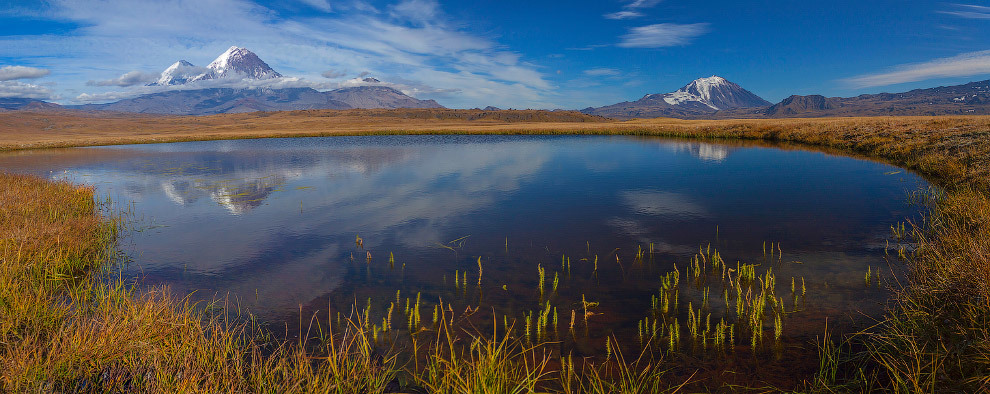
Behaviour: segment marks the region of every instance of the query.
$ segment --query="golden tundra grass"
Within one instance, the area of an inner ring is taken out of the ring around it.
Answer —
[[[368,340],[362,329],[348,330],[345,338],[325,341],[317,351],[327,355],[317,364],[303,350],[304,346],[280,346],[262,355],[245,326],[228,324],[222,317],[212,316],[161,289],[139,293],[99,274],[109,272],[116,228],[113,219],[100,216],[91,190],[60,182],[53,182],[25,176],[0,175],[0,228],[5,229],[0,244],[0,378],[0,392],[377,392],[390,382],[395,372],[389,360],[369,358]]]
[[[379,393],[401,389],[396,378],[401,376],[409,385],[443,393],[528,393],[553,383],[559,372],[547,367],[548,357],[508,336],[471,336],[466,343],[442,326],[434,342],[428,342],[422,351],[428,354],[426,366],[398,365],[395,355],[377,353],[370,323],[358,317],[344,320],[345,327],[334,329],[319,327],[302,343],[273,343],[256,328],[226,320],[226,305],[196,306],[162,288],[137,292],[113,276],[114,243],[118,226],[114,218],[101,216],[91,189],[25,176],[0,174],[0,226],[5,229],[0,245],[0,392],[146,392],[150,393],[237,392],[306,393]],[[663,372],[654,368],[634,369],[623,364],[617,368],[626,374],[613,378],[597,372],[567,380],[566,392],[595,393],[612,386],[642,388],[632,393],[649,393],[665,382]]]
[[[908,274],[884,320],[872,332],[855,337],[855,351],[837,352],[834,343],[822,340],[822,371],[808,384],[808,391],[977,392],[990,390],[990,201],[990,116],[691,121],[663,119],[616,122],[599,119],[545,117],[540,114],[484,118],[471,111],[308,111],[192,117],[167,117],[65,113],[0,113],[0,149],[192,140],[329,135],[446,133],[533,134],[619,134],[716,139],[747,139],[800,144],[873,157],[920,172],[945,188],[924,200],[931,206],[925,221],[914,224],[911,235],[915,248],[906,258]],[[377,360],[369,356],[367,330],[359,323],[344,337],[322,343],[315,359],[301,350],[307,346],[279,346],[261,356],[250,329],[202,312],[161,290],[140,293],[88,277],[106,262],[114,234],[113,224],[97,216],[90,191],[65,184],[4,175],[0,192],[0,224],[4,229],[0,277],[0,391],[205,391],[376,392],[397,372],[393,359]],[[487,342],[475,346],[476,352],[454,358],[451,353],[435,353],[435,371],[514,370],[493,363],[492,354],[521,354],[513,343]],[[540,359],[509,357],[494,362],[516,363],[516,370],[534,371]],[[586,373],[581,392],[596,392],[596,373]],[[454,377],[420,378],[419,382],[430,386]],[[531,375],[523,374],[515,387],[529,387]],[[635,378],[632,372],[632,387],[659,377]]]

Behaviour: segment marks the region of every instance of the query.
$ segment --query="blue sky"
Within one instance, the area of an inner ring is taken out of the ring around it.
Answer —
[[[155,90],[142,85],[180,58],[202,67],[233,44],[250,49],[285,76],[280,86],[309,86],[323,90],[355,84],[368,74],[419,98],[432,98],[449,107],[581,108],[637,99],[645,94],[670,92],[701,76],[720,75],[775,103],[790,94],[844,96],[955,84],[990,78],[990,1],[960,3],[895,0],[821,1],[610,0],[559,2],[504,0],[500,1],[208,0],[0,0],[0,97],[35,97],[67,104],[113,101]]]

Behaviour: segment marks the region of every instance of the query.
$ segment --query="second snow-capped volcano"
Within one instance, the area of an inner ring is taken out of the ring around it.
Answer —
[[[678,90],[669,93],[647,94],[638,100],[630,102],[624,102],[597,108],[587,108],[581,111],[590,114],[623,119],[642,117],[660,117],[695,118],[709,116],[716,112],[740,108],[757,107],[768,107],[770,103],[736,84],[718,76],[696,79]]]
[[[763,107],[772,104],[736,84],[718,76],[713,76],[706,78],[699,78],[674,92],[663,94],[648,94],[640,100],[662,100],[672,106],[696,107],[703,105],[715,110],[721,110],[748,107]]]

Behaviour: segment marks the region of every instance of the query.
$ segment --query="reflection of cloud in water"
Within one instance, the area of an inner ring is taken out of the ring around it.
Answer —
[[[290,154],[278,149],[242,149],[219,155],[215,152],[149,152],[137,162],[114,163],[100,177],[111,182],[110,192],[126,195],[126,200],[140,202],[143,215],[168,226],[138,239],[143,256],[136,256],[146,269],[182,265],[184,269],[218,275],[257,260],[260,253],[301,237],[317,236],[310,247],[319,248],[345,234],[366,234],[368,248],[387,240],[418,249],[450,237],[447,227],[452,221],[502,201],[546,163],[545,144],[524,140],[498,143],[504,146],[493,150],[490,143],[406,145],[402,146],[359,145],[348,146],[304,145]],[[94,167],[82,167],[73,172],[84,175]],[[167,167],[195,170],[162,172]],[[226,213],[216,210],[212,201],[225,208]]]
[[[480,144],[457,145],[442,149],[428,149],[419,157],[401,166],[393,166],[384,172],[363,177],[342,178],[330,184],[317,208],[335,211],[333,217],[315,216],[306,219],[300,224],[310,227],[343,226],[354,231],[386,231],[408,247],[422,247],[444,239],[447,235],[439,230],[450,220],[492,205],[508,193],[518,189],[521,183],[543,166],[546,156],[538,145],[524,142],[516,142],[512,147],[494,150]]]
[[[694,249],[685,245],[677,245],[655,239],[656,234],[637,220],[618,218],[612,218],[607,220],[607,224],[616,228],[620,232],[635,238],[637,242],[644,244],[653,244],[655,252],[659,253],[682,254],[692,253]]]
[[[668,142],[663,145],[668,147],[675,152],[687,152],[693,156],[702,160],[719,163],[725,160],[728,156],[730,152],[730,148],[724,145],[703,143],[683,142]]]
[[[672,192],[642,190],[640,191],[626,191],[621,193],[621,198],[624,204],[638,214],[658,216],[665,216],[677,218],[688,219],[708,218],[710,215],[707,209],[699,204],[690,200],[686,195]]]
[[[184,205],[193,203],[198,200],[198,190],[195,185],[188,181],[179,181],[174,180],[170,181],[161,181],[161,189],[169,199],[179,205]]]

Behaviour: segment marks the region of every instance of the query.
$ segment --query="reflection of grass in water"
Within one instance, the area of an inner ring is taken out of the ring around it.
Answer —
[[[613,352],[625,348],[653,354],[683,353],[702,358],[732,357],[737,348],[749,348],[752,353],[780,356],[786,318],[805,298],[797,292],[797,278],[791,278],[792,308],[787,308],[783,298],[776,295],[777,283],[771,265],[780,263],[781,247],[775,243],[767,259],[760,264],[726,263],[717,249],[709,247],[701,249],[685,266],[686,270],[676,269],[660,277],[657,286],[661,291],[650,296],[650,307],[643,318],[636,321],[636,343],[627,342],[616,337],[605,343],[604,354],[584,354],[587,362],[611,362]],[[456,328],[455,319],[466,328],[480,321],[489,320],[500,323],[505,335],[528,346],[537,346],[544,351],[565,354],[581,344],[601,341],[589,333],[589,328],[601,326],[596,321],[601,304],[582,294],[574,309],[563,295],[574,291],[570,283],[571,276],[555,272],[551,292],[546,287],[546,268],[537,263],[535,298],[536,304],[532,309],[526,309],[524,301],[519,309],[496,312],[497,306],[492,304],[487,310],[481,296],[485,289],[479,280],[476,293],[467,291],[467,270],[455,270],[454,292],[438,299],[436,294],[420,299],[413,305],[406,299],[407,336],[418,338],[409,340],[424,344],[418,333],[435,331],[442,322]],[[421,301],[433,311],[434,318],[426,325],[421,324],[415,308]],[[560,331],[559,309],[572,310],[566,333]],[[725,309],[714,310],[709,299],[711,294],[721,294]],[[466,312],[451,319],[438,319],[437,315],[462,309]],[[645,260],[646,250],[640,250],[639,264],[653,264],[652,260]],[[522,301],[532,296],[524,294],[509,294],[510,299]],[[689,290],[700,297],[691,302],[684,292]],[[576,312],[581,312],[583,325],[576,324]],[[563,270],[568,268],[568,257],[561,257]],[[479,265],[479,278],[483,270],[480,256],[476,261]],[[395,310],[391,302],[386,308],[378,310]],[[682,332],[689,334],[686,340],[681,338]],[[446,297],[446,308],[441,308]],[[502,292],[509,290],[501,285]]]
[[[0,359],[5,367],[0,373],[4,390],[23,391],[42,385],[71,391],[80,382],[107,390],[142,391],[188,391],[198,387],[206,390],[261,391],[266,387],[301,387],[380,392],[398,375],[423,386],[466,387],[453,376],[502,386],[515,384],[560,392],[595,392],[596,387],[624,390],[676,389],[677,381],[664,380],[662,359],[679,352],[694,357],[730,357],[749,341],[754,352],[769,350],[770,334],[762,331],[772,317],[774,348],[782,336],[786,318],[783,299],[775,296],[776,282],[771,268],[772,260],[758,264],[727,264],[716,249],[699,251],[683,269],[674,271],[657,280],[658,294],[651,295],[651,306],[637,322],[638,341],[631,343],[611,334],[604,339],[604,354],[586,354],[572,367],[576,342],[602,344],[602,339],[589,336],[589,325],[598,324],[593,293],[583,294],[579,308],[567,299],[571,275],[561,275],[557,290],[543,295],[532,309],[499,314],[484,308],[479,294],[463,292],[458,298],[445,301],[421,292],[414,299],[406,298],[405,329],[392,326],[400,297],[384,306],[371,299],[345,323],[307,329],[298,345],[275,342],[254,328],[228,322],[224,307],[210,308],[210,315],[196,314],[191,306],[177,306],[172,300],[155,295],[143,298],[124,287],[74,286],[79,274],[47,271],[35,276],[19,276],[12,270],[0,276],[5,319],[0,319]],[[475,323],[490,316],[493,323],[502,320],[503,333],[486,336],[470,333]],[[719,312],[710,304],[687,294],[717,294],[720,288],[726,305],[736,304]],[[25,254],[32,246],[4,249],[5,263],[36,254]],[[558,331],[557,309],[572,309],[568,333]],[[627,362],[620,355],[636,347],[649,358],[645,363]],[[515,328],[521,312],[530,322],[529,339]],[[40,212],[59,223],[63,215],[58,207]],[[36,351],[53,340],[60,344],[55,353]],[[153,380],[133,379],[150,373],[176,378]],[[889,371],[900,371],[894,358],[882,358]],[[577,370],[581,370],[571,385],[560,380]],[[575,309],[584,311],[584,327],[578,327]],[[898,349],[904,337],[890,337],[889,346]],[[420,319],[423,307],[433,312],[433,320]],[[396,363],[401,356],[417,360],[411,363]],[[72,247],[67,236],[57,248]],[[26,202],[11,202],[4,207],[23,206]],[[73,256],[59,251],[47,257]],[[769,255],[781,256],[779,244]],[[792,280],[792,292],[797,300],[796,280]],[[64,309],[65,301],[81,307]],[[31,265],[49,270],[51,265]],[[411,354],[397,349],[415,349]],[[685,330],[691,338],[680,338]]]

